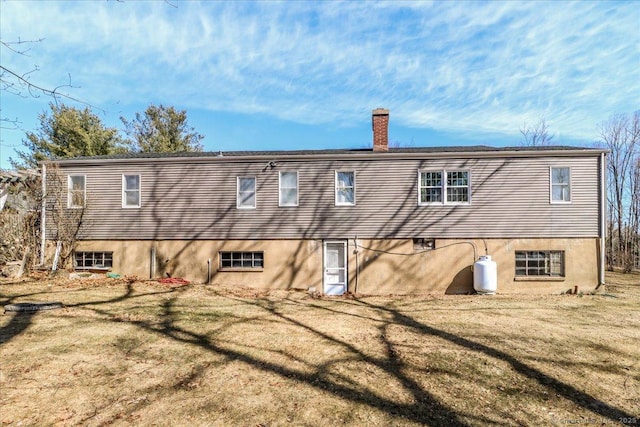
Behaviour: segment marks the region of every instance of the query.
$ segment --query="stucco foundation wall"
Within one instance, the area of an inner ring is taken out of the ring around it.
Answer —
[[[77,251],[113,251],[113,271],[120,274],[138,276],[143,278],[172,276],[185,278],[196,283],[208,283],[214,285],[240,285],[266,289],[307,289],[312,286],[321,291],[322,283],[322,241],[318,240],[208,241],[122,241],[96,240],[77,242]],[[252,270],[248,269],[224,270],[220,268],[219,251],[264,251],[264,268]],[[155,274],[152,274],[152,249],[155,249]]]
[[[365,294],[402,294],[421,293],[444,294],[461,294],[473,292],[473,270],[474,256],[484,255],[486,251],[497,264],[498,278],[498,293],[537,293],[548,294],[564,292],[577,286],[584,292],[593,291],[598,286],[598,240],[594,238],[567,239],[495,239],[477,240],[435,239],[436,249],[421,253],[413,248],[412,240],[360,240],[358,246],[358,270],[355,269],[356,255],[352,252],[356,249],[351,239],[349,251],[350,290]],[[560,279],[550,278],[523,280],[515,277],[515,250],[565,250],[565,277]]]
[[[582,291],[587,292],[595,289],[598,284],[598,240],[594,238],[565,238],[561,239],[490,239],[484,240],[436,239],[436,249],[421,253],[414,248],[412,239],[370,239],[348,240],[348,290],[360,294],[412,294],[416,293],[453,294],[473,292],[472,266],[477,256],[485,254],[485,241],[488,252],[497,264],[498,276],[498,293],[540,293],[547,294],[564,292],[577,286]],[[208,283],[208,260],[210,264],[209,284],[214,285],[241,285],[264,289],[306,289],[313,287],[322,292],[323,270],[323,240],[302,240],[154,241],[125,241],[103,240],[81,241],[77,243],[77,251],[113,251],[113,271],[120,274],[150,278],[152,268],[152,248],[155,248],[155,277],[164,277],[167,273],[174,277],[182,277],[196,283]],[[565,250],[565,277],[561,279],[523,280],[515,278],[515,250]],[[264,251],[264,268],[256,271],[224,271],[219,268],[219,251]]]

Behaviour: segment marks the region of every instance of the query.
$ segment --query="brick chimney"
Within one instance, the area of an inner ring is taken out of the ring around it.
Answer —
[[[378,108],[373,110],[372,115],[373,143],[373,152],[388,152],[388,133],[389,111],[388,109]]]

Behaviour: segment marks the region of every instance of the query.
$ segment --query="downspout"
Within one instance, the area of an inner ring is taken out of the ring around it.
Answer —
[[[41,244],[40,261],[40,265],[44,265],[45,263],[46,237],[45,239],[46,229],[46,217],[45,213],[46,209],[46,178],[47,180],[46,171],[46,164],[42,162],[42,177],[41,175],[42,182],[41,213]]]
[[[606,255],[605,251],[606,225],[606,188],[607,184],[606,153],[601,153],[600,166],[601,181],[600,184],[600,225],[599,229],[600,247],[599,280],[598,287],[605,285],[605,259]]]
[[[156,247],[152,245],[151,249],[150,250],[150,278],[151,280],[155,279],[156,275]]]
[[[354,240],[355,252],[356,269],[355,282],[354,295],[357,295],[359,280],[359,259],[358,240],[358,236],[356,235]]]

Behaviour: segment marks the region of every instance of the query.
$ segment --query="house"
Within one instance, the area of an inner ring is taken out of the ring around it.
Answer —
[[[54,165],[65,178],[67,211],[85,210],[75,250],[76,269],[110,268],[117,273],[145,277],[174,276],[209,284],[245,285],[261,288],[313,288],[330,295],[347,291],[367,294],[464,293],[473,291],[472,267],[480,255],[489,254],[497,264],[498,293],[553,293],[575,288],[589,292],[604,282],[605,150],[570,147],[517,147],[497,148],[486,146],[407,148],[388,147],[388,110],[375,109],[372,116],[373,149],[146,154],[130,154],[69,159],[42,164],[43,176]],[[55,245],[53,225],[44,209],[47,252]]]

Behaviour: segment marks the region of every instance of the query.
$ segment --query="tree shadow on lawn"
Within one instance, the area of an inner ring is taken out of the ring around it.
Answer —
[[[338,346],[348,353],[347,357],[338,358],[326,363],[313,365],[303,362],[312,372],[294,369],[295,363],[280,363],[254,356],[229,346],[250,347],[238,340],[233,341],[217,339],[205,333],[196,333],[175,324],[181,313],[175,308],[178,294],[174,293],[171,297],[164,300],[160,307],[160,322],[117,318],[113,322],[132,324],[141,329],[181,343],[193,345],[224,358],[227,363],[234,361],[242,362],[258,370],[278,375],[286,379],[296,381],[349,402],[365,405],[383,412],[392,417],[429,425],[464,426],[469,419],[482,424],[495,423],[495,419],[458,412],[440,401],[409,374],[413,367],[407,365],[398,355],[398,351],[389,334],[389,326],[400,326],[418,333],[426,339],[433,337],[443,339],[462,348],[508,363],[513,370],[554,393],[599,416],[617,422],[622,418],[633,418],[633,416],[569,385],[547,375],[505,352],[420,322],[396,309],[370,303],[363,299],[343,300],[331,300],[330,307],[308,301],[285,299],[275,301],[267,298],[250,299],[217,295],[235,304],[246,304],[257,308],[285,323],[317,336],[325,342]],[[310,307],[327,311],[334,315],[354,316],[378,323],[379,339],[385,350],[380,358],[368,355],[351,343],[322,331],[316,327],[304,323],[285,313],[287,309],[296,305],[300,307]],[[394,378],[411,397],[410,402],[404,403],[387,397],[349,378],[330,371],[332,366],[353,360],[374,366]],[[94,301],[86,304],[78,303],[76,307],[89,306],[94,312],[113,317],[113,312],[99,308],[100,302]],[[369,317],[339,309],[346,306],[364,308],[373,314]],[[102,302],[104,304],[133,298],[130,287],[124,295]],[[276,349],[264,349],[284,355],[290,361],[300,360],[292,354]],[[216,334],[232,325],[244,320],[235,316],[231,323],[222,325]],[[144,401],[129,409],[130,414],[152,402]],[[206,369],[194,370],[192,381],[205,373]],[[249,316],[243,322],[256,321],[256,316]],[[504,413],[505,423],[509,423],[510,414]],[[456,372],[450,372],[446,375],[456,376]]]
[[[40,311],[17,311],[12,312],[10,321],[4,326],[0,327],[0,347],[19,335],[26,331],[33,322],[33,318]],[[51,291],[43,292],[39,291],[17,295],[10,297],[0,294],[0,306],[3,306],[15,303],[20,299],[37,295],[43,295],[56,293],[60,291]],[[4,312],[5,317],[8,312]]]
[[[599,416],[617,422],[621,419],[634,418],[634,416],[625,412],[571,386],[547,375],[537,369],[526,364],[509,354],[497,349],[424,324],[396,310],[386,307],[369,303],[359,300],[361,304],[383,312],[389,313],[392,317],[392,322],[412,329],[424,335],[439,337],[459,346],[508,363],[515,371],[532,380],[544,387],[583,408],[590,411]]]
[[[425,339],[437,337],[463,348],[509,364],[513,370],[537,383],[544,388],[597,415],[615,422],[633,416],[544,373],[509,354],[489,346],[425,324],[395,308],[370,303],[364,298],[326,300],[319,302],[306,300],[257,298],[248,299],[234,296],[216,295],[236,305],[247,305],[263,310],[267,317],[262,320],[282,322],[314,335],[323,341],[342,348],[349,356],[314,365],[280,349],[266,348],[260,350],[277,352],[291,362],[302,362],[311,372],[295,369],[296,363],[280,363],[263,359],[230,347],[239,345],[249,349],[248,345],[240,340],[219,340],[204,333],[193,332],[175,324],[181,315],[176,306],[180,293],[188,288],[174,288],[155,292],[135,294],[133,285],[128,283],[123,293],[107,300],[70,304],[66,307],[84,308],[111,317],[113,322],[126,323],[177,342],[196,346],[224,358],[227,362],[240,361],[256,369],[307,385],[312,388],[326,392],[346,401],[364,405],[387,414],[392,417],[429,425],[464,426],[469,419],[483,424],[496,423],[495,419],[458,412],[438,399],[409,374],[414,367],[404,362],[390,336],[389,327],[400,326],[418,333]],[[377,324],[379,341],[384,347],[383,355],[377,357],[366,354],[353,344],[300,321],[286,313],[291,307],[323,310],[334,316],[351,316]],[[349,377],[332,372],[331,368],[337,364],[354,361],[374,366],[394,378],[412,398],[406,403],[389,398]],[[160,307],[160,322],[129,319],[114,315],[113,311],[100,306],[160,294],[167,294]],[[34,313],[23,313],[15,315],[7,325],[0,329],[0,344],[5,343],[26,330],[32,322]],[[216,334],[235,324],[255,322],[260,316],[232,316],[233,320],[223,324]],[[129,408],[130,414],[152,402],[144,400]],[[187,381],[192,381],[205,373],[206,369],[196,369]],[[444,372],[448,376],[457,377],[456,372]],[[186,379],[179,379],[175,386],[179,387]],[[504,422],[510,424],[506,413]],[[359,313],[352,312],[355,307]]]
[[[18,311],[12,313],[12,317],[7,325],[0,327],[0,347],[27,330],[32,323],[35,315],[42,312],[38,311]],[[110,304],[143,297],[154,296],[173,292],[176,288],[155,292],[136,294],[132,283],[126,283],[126,289],[123,294],[107,300],[103,300],[66,304],[62,306],[67,308],[80,307],[86,307],[94,305],[99,305]],[[53,294],[66,294],[70,292],[81,292],[88,288],[79,288],[81,289],[41,291],[17,295],[10,297],[1,296],[0,304],[3,306],[14,303],[27,297],[48,295]]]
[[[0,346],[4,345],[12,339],[26,331],[33,322],[33,318],[37,312],[35,311],[26,311],[24,312],[14,312],[9,322],[4,326],[0,327]]]
[[[163,322],[159,325],[152,325],[142,321],[133,321],[132,323],[144,329],[186,344],[195,345],[213,353],[224,356],[228,362],[235,361],[243,362],[257,369],[279,375],[285,378],[303,383],[313,388],[328,392],[340,398],[356,403],[360,403],[380,410],[392,416],[428,424],[459,426],[466,425],[455,411],[440,403],[420,386],[417,382],[402,372],[402,363],[396,356],[391,343],[388,343],[387,357],[382,359],[374,358],[363,353],[352,345],[295,320],[278,312],[277,303],[266,300],[256,302],[242,301],[248,304],[254,305],[291,324],[313,333],[327,341],[340,345],[356,356],[361,361],[370,363],[393,375],[411,394],[416,403],[408,404],[400,403],[382,396],[373,391],[357,388],[357,384],[345,385],[327,377],[328,369],[334,364],[345,360],[334,360],[327,364],[313,366],[316,372],[308,373],[293,369],[291,367],[260,359],[240,351],[227,348],[215,340],[210,339],[207,335],[189,331],[175,325],[173,307],[175,299],[166,300],[163,306]],[[349,378],[341,377],[337,378],[349,383]]]

